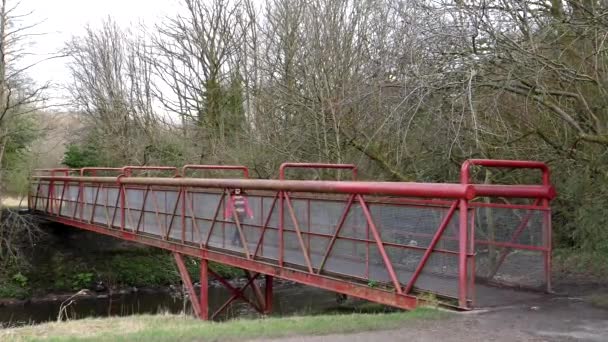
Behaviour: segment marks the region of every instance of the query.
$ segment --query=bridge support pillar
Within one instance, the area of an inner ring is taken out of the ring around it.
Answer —
[[[207,319],[207,305],[204,306],[204,310],[201,304],[205,303],[206,304],[208,296],[204,295],[203,290],[202,289],[207,287],[207,282],[203,283],[201,280],[201,292],[200,301],[196,294],[192,281],[184,262],[182,254],[177,252],[173,252],[174,257],[182,280],[183,285],[187,292],[190,299],[193,311],[195,316],[201,319]],[[203,266],[203,263],[200,264]]]
[[[203,320],[208,320],[209,316],[208,311],[209,313],[208,286],[208,261],[205,259],[201,259],[200,264],[200,288],[199,299],[200,313],[199,318]]]
[[[265,294],[264,313],[269,315],[272,311],[273,293],[273,276],[271,275],[265,275]]]
[[[247,303],[260,313],[269,314],[272,309],[273,285],[273,278],[270,274],[265,276],[265,286],[264,293],[259,289],[255,281],[261,274],[245,270],[244,271],[247,280],[246,284],[240,287],[236,287],[223,278],[208,267],[208,260],[202,258],[200,261],[200,292],[197,296],[189,274],[185,265],[182,254],[174,251],[173,253],[184,287],[187,292],[191,302],[193,312],[196,317],[202,320],[214,319],[220,314],[233,302],[239,299]],[[213,276],[217,280],[232,293],[231,297],[211,315],[209,315],[209,302],[208,289],[209,275]],[[245,290],[249,287],[253,290],[254,300],[249,299],[245,294]]]

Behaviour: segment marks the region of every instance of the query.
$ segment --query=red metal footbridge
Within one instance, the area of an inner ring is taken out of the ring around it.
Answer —
[[[32,181],[28,204],[31,211],[45,219],[73,227],[168,250],[173,253],[184,284],[191,299],[193,312],[202,319],[213,318],[235,300],[243,300],[260,312],[267,313],[272,309],[273,277],[280,278],[403,309],[412,309],[431,296],[444,304],[466,310],[486,305],[497,295],[514,287],[549,291],[551,263],[551,220],[550,201],[555,196],[547,165],[541,162],[508,160],[469,160],[462,163],[460,183],[432,183],[357,181],[357,167],[347,164],[287,163],[281,165],[278,180],[250,179],[248,168],[241,166],[211,165],[187,165],[180,169],[174,167],[127,166],[119,168],[48,169],[39,171]],[[523,169],[516,174],[539,173],[538,184],[510,185],[473,183],[471,175],[471,168]],[[335,169],[352,173],[352,181],[287,180],[286,172],[292,168]],[[214,277],[232,292],[231,299],[211,315],[208,308],[208,279]],[[207,266],[211,261],[243,269],[247,280],[244,286],[237,287],[217,275]],[[184,255],[200,259],[200,292],[196,292],[183,260]],[[203,178],[199,176],[210,170],[239,176],[235,178]],[[266,281],[255,281],[263,276]]]

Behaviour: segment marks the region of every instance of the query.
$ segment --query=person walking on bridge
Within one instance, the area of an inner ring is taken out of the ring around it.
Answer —
[[[244,193],[241,189],[234,189],[231,193],[230,199],[225,211],[225,218],[228,219],[232,217],[235,222],[235,226],[234,233],[232,237],[231,244],[239,247],[243,247],[240,237],[239,230],[240,225],[242,229],[242,224],[246,218],[253,219],[253,213],[250,207],[247,199]],[[236,224],[238,219],[238,225]]]

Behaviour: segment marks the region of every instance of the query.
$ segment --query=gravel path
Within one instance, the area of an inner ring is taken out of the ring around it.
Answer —
[[[442,342],[459,341],[590,341],[604,342],[608,340],[608,310],[594,307],[589,303],[579,298],[555,297],[546,298],[523,305],[498,308],[486,311],[463,313],[456,313],[447,319],[428,321],[420,321],[404,322],[404,327],[396,330],[368,332],[346,335],[334,335],[284,338],[274,341],[281,342],[320,342],[324,341],[341,342],[354,342],[373,341],[377,342],[402,341],[438,341]]]

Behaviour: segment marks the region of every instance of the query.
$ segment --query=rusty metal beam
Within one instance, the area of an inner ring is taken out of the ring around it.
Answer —
[[[174,250],[173,255],[181,277],[182,279],[183,285],[187,290],[194,313],[198,318],[203,319],[201,309],[200,303],[194,289],[190,276],[183,260],[182,255],[178,252]]]
[[[145,186],[149,185],[179,187],[184,186],[211,188],[230,188],[262,190],[323,193],[374,195],[403,196],[434,198],[458,198],[473,199],[476,195],[474,185],[447,183],[386,182],[340,181],[318,181],[284,180],[244,179],[215,179],[181,178],[137,177],[87,177],[39,176],[34,179],[64,182],[118,183],[122,185],[138,185]],[[534,190],[540,186],[527,186]]]
[[[399,294],[379,288],[370,287],[366,284],[355,283],[347,280],[333,278],[328,276],[312,274],[305,271],[279,266],[265,262],[254,260],[248,260],[244,258],[219,252],[157,239],[149,236],[136,234],[130,232],[107,228],[102,226],[80,222],[60,217],[51,216],[49,220],[90,231],[171,251],[224,264],[283,279],[300,283],[305,285],[345,294],[349,296],[367,300],[386,305],[408,310],[416,308],[418,300],[415,296]]]

